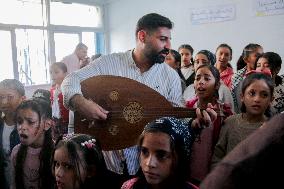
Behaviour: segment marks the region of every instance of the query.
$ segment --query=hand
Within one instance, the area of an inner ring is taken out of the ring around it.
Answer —
[[[75,95],[71,100],[76,110],[78,111],[87,118],[93,120],[93,119],[106,120],[107,118],[107,114],[110,112],[104,109],[96,103],[91,100],[87,99],[80,95]]]
[[[217,113],[215,112],[211,103],[209,103],[206,109],[201,111],[198,107],[196,110],[196,112],[197,118],[193,120],[192,125],[193,128],[201,128],[208,127],[212,126],[213,122],[217,119]]]

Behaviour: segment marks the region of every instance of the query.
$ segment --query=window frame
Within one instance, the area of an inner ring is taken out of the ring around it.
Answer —
[[[106,53],[105,42],[105,31],[104,27],[105,23],[104,17],[103,8],[100,4],[94,3],[93,4],[80,2],[73,2],[92,6],[98,6],[101,10],[101,22],[102,24],[98,27],[86,27],[74,26],[56,25],[50,24],[50,4],[49,0],[43,0],[45,4],[46,8],[47,17],[46,26],[21,25],[15,24],[8,24],[0,23],[0,30],[10,31],[11,35],[12,58],[14,78],[19,80],[18,63],[17,57],[16,36],[16,29],[38,29],[47,31],[48,44],[48,48],[46,53],[49,65],[50,64],[56,61],[55,54],[55,48],[54,33],[78,33],[80,42],[82,42],[82,32],[94,32],[94,35],[99,36],[98,40],[97,40],[95,45],[96,49],[95,48],[96,53]],[[41,85],[47,83],[38,83],[34,85]],[[30,86],[29,84],[25,86]],[[103,36],[103,40],[101,36]]]

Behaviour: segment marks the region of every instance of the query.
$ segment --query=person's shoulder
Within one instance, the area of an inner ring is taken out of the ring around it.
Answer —
[[[238,119],[239,120],[241,118],[241,114],[232,114],[234,115],[230,115],[230,116],[226,118],[225,123],[228,124],[236,123]]]

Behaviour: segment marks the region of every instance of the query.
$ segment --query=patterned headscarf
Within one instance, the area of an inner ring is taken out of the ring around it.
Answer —
[[[187,121],[179,119],[177,119],[173,117],[163,117],[151,122],[146,125],[143,132],[146,132],[152,130],[156,130],[167,134],[171,137],[175,144],[181,145],[182,149],[184,150],[184,154],[188,157],[190,157],[191,151],[191,147],[194,141],[194,135],[192,130]]]
[[[211,52],[207,50],[202,50],[197,53],[198,54],[202,54],[206,56],[210,62],[211,65],[214,66],[216,61],[216,56]]]

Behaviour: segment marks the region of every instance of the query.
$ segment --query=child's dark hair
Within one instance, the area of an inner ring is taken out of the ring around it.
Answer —
[[[262,48],[262,46],[258,44],[251,43],[246,46],[245,47],[243,50],[242,54],[239,58],[237,62],[237,70],[239,70],[245,67],[246,67],[247,64],[246,63],[244,60],[244,59],[249,57],[250,54],[256,51],[258,50],[256,49]]]
[[[104,179],[107,170],[102,152],[99,141],[98,141],[93,137],[89,135],[83,134],[68,134],[59,137],[56,143],[54,153],[53,151],[52,159],[53,163],[52,167],[53,175],[55,167],[54,160],[54,154],[56,150],[64,146],[67,149],[69,158],[77,179],[78,179],[80,184],[80,188],[88,188],[100,185]],[[91,171],[90,167],[94,167],[95,173],[95,177],[87,178],[84,183],[81,179],[80,166],[83,166],[83,170]],[[83,159],[80,158],[80,152],[83,156]],[[85,143],[89,143],[91,145],[83,145]]]
[[[57,67],[61,69],[64,73],[67,73],[67,66],[62,62],[55,62],[50,65],[50,70],[55,67]]]
[[[170,49],[169,53],[171,53],[172,54],[174,58],[176,63],[178,62],[180,67],[181,61],[181,56],[176,50],[172,49]]]
[[[39,175],[40,175],[39,182],[39,188],[45,189],[49,189],[54,187],[54,178],[50,169],[51,165],[51,155],[54,148],[54,144],[52,138],[51,129],[47,129],[44,134],[44,142],[41,150],[39,160],[40,160]],[[16,117],[19,110],[30,109],[38,114],[39,118],[39,124],[41,124],[42,119],[51,119],[51,108],[47,101],[39,98],[33,98],[22,102],[17,108],[16,113]],[[28,146],[21,144],[21,145],[17,154],[16,159],[15,175],[16,187],[18,189],[24,188],[23,174],[23,170],[25,159],[27,154],[27,150]]]
[[[276,75],[275,78],[275,86],[277,86],[281,84],[283,83],[281,82],[283,82],[281,77],[277,75],[277,74],[281,68],[282,60],[278,53],[272,52],[267,52],[263,54],[259,57],[258,56],[257,62],[259,58],[263,58],[267,59],[272,76],[275,75]]]
[[[197,72],[200,68],[204,68],[204,67],[209,69],[214,77],[215,79],[215,87],[220,86],[220,74],[216,67],[215,67],[210,64],[206,64],[199,66],[197,70],[196,69],[196,74]],[[218,100],[219,97],[219,94],[217,89],[214,94],[214,98],[215,96]]]
[[[231,46],[227,45],[229,44],[223,43],[219,45],[216,49],[215,55],[216,54],[219,48],[225,48],[229,49],[231,57],[232,58],[233,51],[232,50]],[[231,64],[229,63],[228,62],[228,66],[232,68]]]
[[[193,59],[193,55],[194,49],[192,48],[193,47],[188,44],[183,44],[179,46],[178,51],[180,51],[182,49],[186,49],[190,51],[192,56],[191,60],[190,61],[192,64],[194,60]]]
[[[20,96],[25,96],[25,89],[23,84],[19,81],[15,79],[5,79],[1,81],[0,84],[0,89],[9,89],[16,90]]]
[[[270,96],[271,100],[273,95],[274,89],[274,85],[272,79],[268,75],[261,73],[253,73],[249,75],[243,80],[242,87],[242,95],[244,95],[247,88],[248,87],[255,81],[258,80],[262,80],[266,83],[270,90]],[[264,114],[268,117],[271,117],[270,108],[270,106],[269,105],[267,109],[266,109]],[[241,112],[245,113],[246,112],[246,108],[244,103],[242,101],[241,108]]]
[[[37,98],[47,101],[50,105],[51,103],[51,95],[49,90],[43,89],[39,89],[35,90],[32,96],[32,98],[36,99]]]

